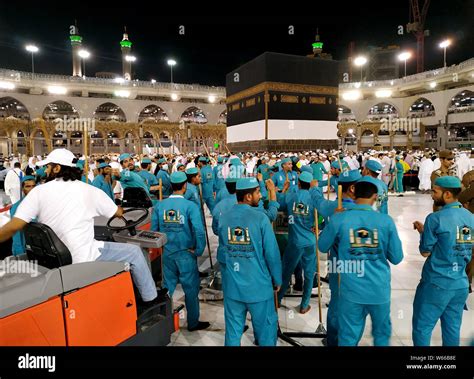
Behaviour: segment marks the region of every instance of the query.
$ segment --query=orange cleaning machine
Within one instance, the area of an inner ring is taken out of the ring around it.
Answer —
[[[0,271],[0,346],[112,346],[117,345],[160,346],[167,345],[175,329],[171,299],[165,295],[156,305],[137,315],[137,299],[131,277],[124,263],[114,262],[92,262],[73,264],[70,252],[49,227],[38,223],[31,223],[26,228],[25,233],[28,255],[8,258],[1,262],[4,271]],[[163,245],[166,241],[166,236],[155,232],[155,243],[164,237]]]

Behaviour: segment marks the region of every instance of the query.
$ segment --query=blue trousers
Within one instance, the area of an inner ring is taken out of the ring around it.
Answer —
[[[460,340],[460,331],[462,320],[463,309],[468,296],[468,288],[453,290],[447,290],[430,283],[420,282],[416,291],[413,307],[412,330],[412,335],[414,346],[430,346],[432,332],[438,320],[441,320],[441,325],[443,346],[459,346]]]
[[[246,319],[247,312],[250,312],[252,324],[254,332],[254,336],[259,346],[276,346],[277,340],[278,320],[278,316],[275,308],[274,299],[271,298],[265,301],[253,303],[246,303],[230,299],[224,295],[225,327],[225,346],[240,346],[241,340]]]
[[[327,342],[328,346],[338,346],[338,309],[339,293],[338,274],[329,272],[329,285],[331,292],[331,296],[330,301],[328,306],[327,319]]]
[[[189,329],[198,325],[200,312],[199,299],[200,282],[197,261],[197,256],[189,252],[179,252],[174,254],[170,257],[165,254],[163,256],[164,287],[168,289],[171,298],[178,283],[180,283],[185,294],[185,302],[187,314],[187,321]]]
[[[338,346],[357,346],[364,332],[366,318],[369,313],[372,321],[372,334],[374,338],[374,346],[389,346],[391,333],[390,306],[390,302],[382,304],[360,304],[349,301],[342,296],[339,298],[338,329]]]
[[[130,269],[133,281],[138,290],[143,301],[151,301],[157,297],[156,285],[152,277],[151,272],[146,261],[141,249],[136,245],[124,243],[104,242],[104,247],[98,249],[101,254],[96,260],[98,261],[119,262],[125,262],[130,264]]]
[[[300,308],[306,308],[309,304],[313,285],[314,275],[316,271],[316,254],[314,245],[302,248],[296,248],[293,246],[287,245],[283,256],[282,267],[282,285],[278,295],[278,300],[280,303],[288,288],[291,276],[300,261],[304,274],[304,278],[303,293]]]
[[[215,200],[213,195],[212,195],[205,197],[203,195],[203,200],[207,206],[211,214],[216,204]]]

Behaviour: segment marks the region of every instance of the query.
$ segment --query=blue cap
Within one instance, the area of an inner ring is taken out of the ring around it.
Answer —
[[[180,163],[176,166],[177,169],[184,166],[184,164]]]
[[[244,190],[251,189],[259,187],[259,183],[255,177],[247,177],[245,178],[239,178],[237,181],[236,190]]]
[[[159,164],[165,163],[166,161],[166,159],[165,158],[161,158],[156,162]]]
[[[400,156],[396,156],[395,158],[396,160],[400,160],[404,157]]]
[[[345,183],[356,182],[362,178],[361,174],[360,174],[359,170],[348,170],[350,171],[346,171],[342,172],[338,179],[338,183]]]
[[[230,175],[225,179],[226,184],[227,183],[236,183],[238,179],[236,176]]]
[[[187,181],[187,177],[185,173],[183,172],[178,172],[175,172],[170,175],[170,179],[171,183],[175,184],[182,183]]]
[[[43,166],[36,170],[36,175],[37,177],[42,178],[46,177],[45,167]]]
[[[224,162],[224,158],[221,156],[220,155],[217,159],[217,163],[223,163]]]
[[[207,162],[208,160],[208,158],[204,156],[200,156],[202,157],[199,157],[199,162]]]
[[[313,172],[312,168],[308,165],[303,165],[305,166],[302,166],[300,170],[302,171],[300,172],[307,172],[311,174],[313,174]]]
[[[186,174],[189,175],[193,175],[198,174],[199,171],[198,168],[194,167],[192,168],[190,168],[185,171]]]
[[[312,173],[310,173],[305,171],[301,173],[299,177],[299,180],[306,183],[311,183],[312,179],[313,181],[313,177]]]
[[[120,163],[124,160],[128,158],[131,158],[131,155],[127,153],[124,153],[119,156],[119,161]]]
[[[104,162],[103,162],[98,165],[98,169],[101,169],[107,167],[111,167],[110,165]]]
[[[337,169],[341,169],[339,162],[340,161],[333,161],[331,164],[331,168]]]
[[[281,163],[282,166],[283,164],[291,162],[291,159],[289,158],[286,158],[282,159],[280,163]]]
[[[445,188],[451,188],[453,189],[458,188],[462,188],[460,179],[458,177],[450,176],[441,176],[443,177],[439,177],[435,180],[434,185]]]
[[[23,183],[27,181],[36,181],[36,178],[34,176],[28,175],[26,176],[24,176],[21,181],[21,183]]]
[[[152,162],[150,158],[143,158],[141,163],[146,164],[151,164]]]
[[[382,171],[382,165],[378,162],[375,160],[371,159],[367,161],[365,167],[369,170],[378,173]]]

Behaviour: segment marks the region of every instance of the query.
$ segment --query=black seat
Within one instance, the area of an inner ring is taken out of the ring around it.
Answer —
[[[122,207],[127,208],[150,208],[154,206],[150,197],[144,188],[138,187],[128,187],[124,189],[124,193],[122,201]]]
[[[24,233],[26,245],[26,252],[29,260],[33,261],[37,261],[39,265],[51,269],[67,265],[72,264],[72,257],[69,250],[53,231],[50,227],[44,224],[31,222],[24,228]]]

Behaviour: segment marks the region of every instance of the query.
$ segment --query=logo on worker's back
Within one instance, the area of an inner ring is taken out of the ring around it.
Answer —
[[[181,215],[179,210],[177,211],[173,209],[169,209],[171,210],[164,210],[163,213],[163,219],[164,223],[182,224],[183,222],[184,217]]]
[[[351,248],[376,248],[379,246],[378,233],[377,229],[371,230],[364,228],[360,228],[354,231],[354,229],[350,229],[349,235],[350,243]]]
[[[473,244],[474,242],[472,238],[472,230],[469,226],[463,225],[465,226],[457,226],[456,229],[456,243],[461,244]]]
[[[55,372],[55,356],[30,356],[27,352],[27,354],[18,358],[18,369],[39,369],[48,370],[48,372]]]
[[[234,228],[228,227],[228,240],[229,244],[240,245],[248,245],[252,242],[251,241],[249,234],[248,228],[236,227]]]
[[[304,216],[308,216],[310,212],[309,211],[309,206],[303,203],[298,203],[294,202],[293,204],[293,208],[292,210],[294,215]]]

